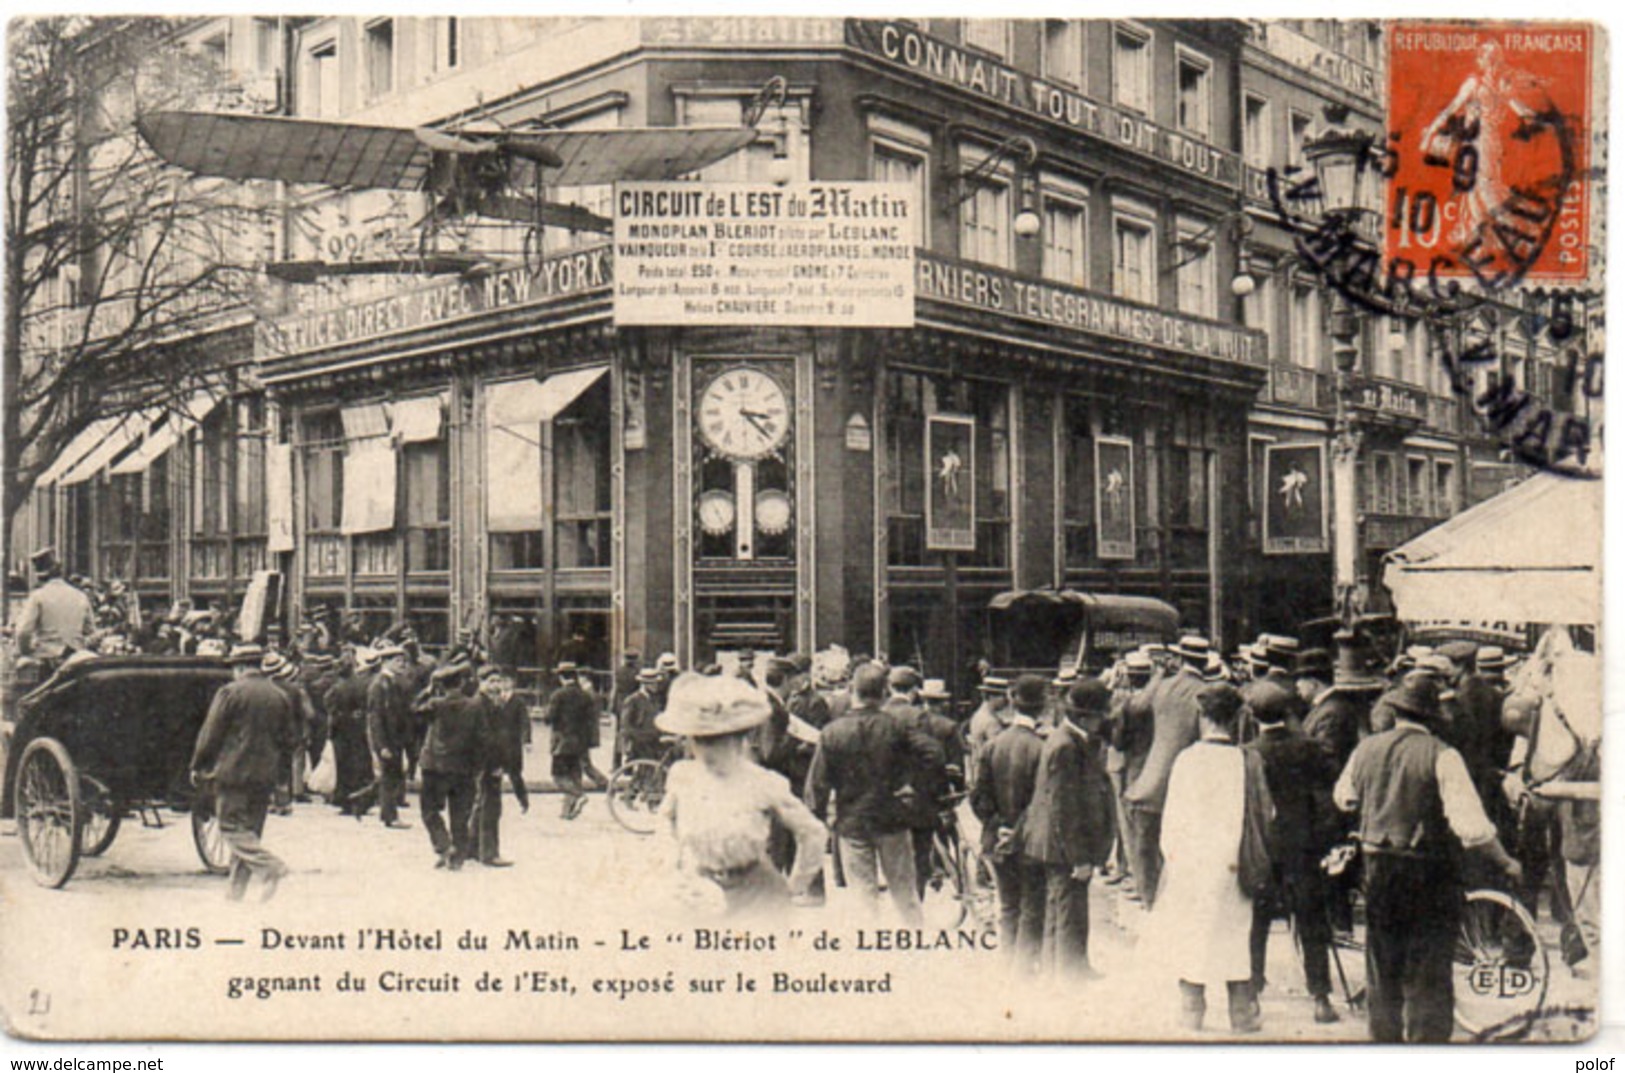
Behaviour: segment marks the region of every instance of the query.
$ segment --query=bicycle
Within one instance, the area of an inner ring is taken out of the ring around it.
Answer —
[[[664,797],[667,776],[672,765],[687,755],[681,737],[662,736],[661,743],[666,749],[658,759],[643,758],[626,761],[611,773],[606,788],[606,796],[611,815],[620,826],[637,835],[652,835],[657,830],[659,809]]]
[[[958,928],[969,922],[979,930],[994,929],[997,923],[996,892],[984,879],[986,872],[971,839],[966,836],[956,810],[967,794],[962,791],[948,797],[941,815],[941,821],[933,835],[930,862],[931,871],[925,883],[927,913],[934,923],[946,928]],[[929,897],[933,892],[946,895],[948,900],[934,900]],[[942,916],[937,916],[936,908],[942,906]]]

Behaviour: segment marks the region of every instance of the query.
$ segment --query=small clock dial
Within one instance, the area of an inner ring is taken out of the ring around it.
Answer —
[[[792,514],[792,504],[789,496],[781,490],[767,490],[758,494],[755,500],[754,510],[756,526],[762,533],[775,536],[786,532],[790,525]]]
[[[699,523],[703,531],[712,536],[720,536],[732,531],[735,525],[736,509],[734,498],[730,492],[719,490],[712,490],[701,495],[696,504]]]
[[[742,366],[724,370],[709,383],[700,398],[697,410],[698,427],[703,441],[715,452],[738,461],[751,461],[765,457],[781,447],[789,437],[791,416],[785,391],[775,379],[758,369]]]

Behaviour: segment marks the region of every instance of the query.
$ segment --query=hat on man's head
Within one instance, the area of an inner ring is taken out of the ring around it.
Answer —
[[[1383,689],[1386,684],[1383,680],[1370,674],[1364,665],[1356,635],[1351,631],[1340,630],[1334,635],[1337,651],[1332,678],[1332,689],[1341,692],[1355,692]]]
[[[900,665],[890,669],[887,677],[888,687],[894,691],[907,691],[919,688],[923,680],[921,675],[912,667],[905,665]]]
[[[266,656],[266,652],[260,644],[250,642],[236,646],[229,651],[225,658],[228,663],[233,665],[242,664],[259,664]]]
[[[405,657],[407,654],[406,650],[398,644],[386,644],[375,649],[377,657],[381,661],[386,661],[392,658]]]
[[[761,690],[732,675],[707,676],[687,672],[672,683],[665,710],[654,721],[663,732],[696,738],[713,737],[740,733],[760,725],[772,716],[771,704]]]
[[[39,573],[54,572],[58,567],[54,546],[45,546],[35,551],[30,558],[31,565]]]
[[[1411,671],[1406,674],[1395,688],[1384,695],[1383,700],[1401,713],[1423,720],[1437,719],[1440,713],[1440,689],[1438,680],[1431,674],[1424,671]]]
[[[1181,637],[1175,650],[1182,658],[1199,666],[1205,666],[1211,650],[1211,644],[1204,638],[1198,635],[1191,634]]]
[[[680,666],[677,658],[675,654],[670,652],[664,652],[658,658],[656,664],[656,669],[665,672],[674,672],[678,671]]]
[[[578,667],[575,662],[566,660],[558,663],[553,672],[560,676],[577,674]]]
[[[1020,711],[1027,714],[1036,714],[1043,711],[1048,699],[1048,684],[1040,675],[1024,674],[1018,677],[1010,690],[1011,704]]]
[[[1503,672],[1515,662],[1513,658],[1507,654],[1501,646],[1485,645],[1478,649],[1476,655],[1476,669],[1481,673],[1498,673]]]
[[[355,666],[357,671],[369,671],[377,668],[382,662],[378,650],[370,647],[360,647],[355,650]]]
[[[627,649],[623,654],[623,661],[630,663],[636,663],[641,659],[641,655],[639,651],[634,649]]]
[[[1478,650],[1478,644],[1465,640],[1457,640],[1446,643],[1437,649],[1437,653],[1448,658],[1459,667],[1471,665]]]
[[[1153,669],[1153,664],[1149,655],[1142,651],[1137,650],[1128,653],[1124,658],[1124,665],[1129,674],[1139,676],[1149,676]]]
[[[288,665],[288,660],[281,654],[275,651],[269,651],[264,653],[260,663],[260,670],[267,675],[279,675]]]
[[[658,683],[663,680],[664,674],[656,668],[650,667],[644,667],[637,671],[636,679],[639,683],[648,684]]]
[[[996,695],[1002,695],[1008,691],[1011,683],[1007,678],[997,675],[988,675],[982,679],[977,688],[981,692]]]
[[[1079,677],[1076,667],[1065,667],[1060,669],[1051,683],[1052,686],[1062,690],[1069,688]]]
[[[1203,679],[1211,682],[1228,681],[1227,668],[1218,653],[1210,650],[1202,669]]]
[[[1446,678],[1452,675],[1457,668],[1455,662],[1441,652],[1433,652],[1417,661],[1414,670],[1440,678]]]
[[[1295,662],[1297,676],[1328,680],[1332,677],[1333,665],[1331,654],[1325,648],[1313,648],[1305,650],[1298,655]]]
[[[1300,656],[1301,644],[1297,638],[1284,635],[1270,635],[1264,645],[1264,661],[1273,667],[1278,667],[1289,671],[1293,670]]]
[[[1097,679],[1087,679],[1074,683],[1066,693],[1066,703],[1069,715],[1104,715],[1109,708],[1111,700],[1111,691]]]
[[[951,695],[946,686],[945,680],[940,678],[924,679],[919,692],[920,698],[924,700],[951,700]]]

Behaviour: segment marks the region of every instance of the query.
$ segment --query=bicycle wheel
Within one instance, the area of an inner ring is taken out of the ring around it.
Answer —
[[[652,835],[656,829],[658,811],[664,796],[666,769],[659,761],[643,759],[627,762],[610,774],[606,792],[610,813],[617,823],[630,832],[641,835]]]
[[[964,923],[968,914],[963,867],[955,848],[940,831],[933,835],[929,874],[926,878],[922,906],[927,926],[932,929],[956,929]]]
[[[1467,893],[1458,932],[1454,964],[1455,1019],[1464,1031],[1482,1039],[1510,1038],[1525,1032],[1543,1003],[1549,983],[1549,958],[1537,932],[1534,920],[1522,904],[1502,891],[1477,890]]]

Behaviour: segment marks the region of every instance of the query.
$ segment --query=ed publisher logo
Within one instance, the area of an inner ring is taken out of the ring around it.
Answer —
[[[1511,965],[1487,963],[1478,963],[1471,971],[1468,984],[1477,995],[1501,998],[1512,998],[1530,993],[1536,986],[1536,977],[1530,970]]]

